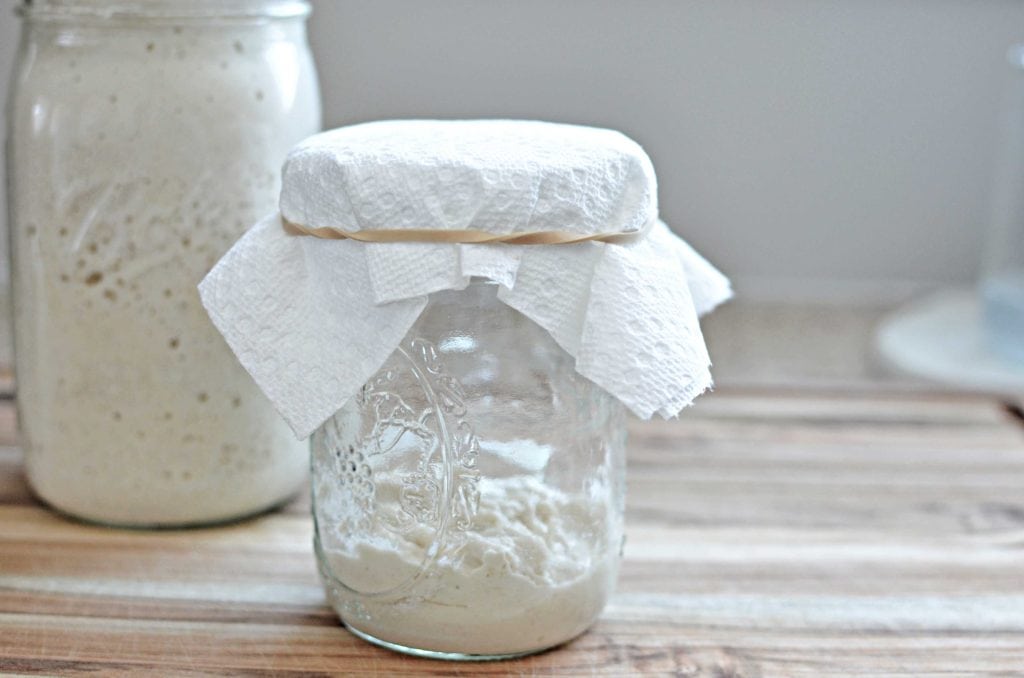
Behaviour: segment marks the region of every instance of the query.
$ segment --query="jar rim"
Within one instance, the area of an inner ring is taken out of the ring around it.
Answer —
[[[28,20],[56,21],[67,20],[109,20],[134,19],[178,20],[182,21],[223,19],[242,20],[279,19],[305,17],[311,12],[309,0],[116,0],[112,2],[108,0],[23,0],[16,10],[19,15]]]

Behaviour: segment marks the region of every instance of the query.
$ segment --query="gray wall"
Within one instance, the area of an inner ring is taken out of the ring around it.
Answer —
[[[737,280],[740,293],[750,297],[883,297],[937,284],[969,283],[975,273],[987,214],[987,189],[1005,48],[1024,37],[1024,2],[1004,0],[493,0],[321,0],[316,2],[310,37],[319,63],[328,125],[390,117],[464,117],[499,116],[553,119],[621,128],[642,143],[652,156],[659,173],[663,217]],[[9,71],[16,26],[7,0],[0,26],[0,79]]]

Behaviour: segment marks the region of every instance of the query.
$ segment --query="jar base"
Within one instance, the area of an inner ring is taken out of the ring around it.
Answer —
[[[347,630],[357,637],[370,643],[397,652],[423,658],[451,661],[497,661],[513,659],[541,653],[553,648],[545,647],[527,651],[502,654],[471,654],[426,650],[409,647],[383,640],[356,628],[342,620],[343,624]]]
[[[64,519],[72,522],[90,526],[129,531],[166,531],[217,528],[247,522],[279,511],[299,497],[299,490],[279,501],[234,515],[209,519],[178,521],[146,521],[138,522],[113,520],[89,517],[61,507],[45,498],[29,482],[29,488],[33,497],[48,510]]]

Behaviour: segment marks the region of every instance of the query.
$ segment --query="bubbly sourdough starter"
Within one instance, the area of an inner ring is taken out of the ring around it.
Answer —
[[[429,571],[429,575],[414,588],[411,596],[403,599],[355,595],[334,584],[327,589],[346,624],[379,639],[414,649],[478,655],[520,653],[543,649],[568,640],[583,632],[603,608],[618,573],[605,539],[609,507],[602,502],[565,494],[528,475],[480,481],[481,503],[471,530],[453,536],[454,544]],[[414,576],[425,559],[435,531],[427,528],[385,541],[338,541],[322,553],[334,576],[356,591],[379,592]],[[378,491],[390,491],[378,483]]]
[[[90,520],[137,525],[199,523],[236,517],[279,503],[295,491],[306,475],[307,454],[232,355],[201,308],[195,286],[224,251],[254,220],[275,208],[280,164],[290,146],[319,128],[319,106],[312,64],[305,51],[302,19],[272,22],[131,26],[117,32],[93,25],[67,30],[66,25],[36,26],[37,46],[22,63],[12,104],[11,165],[18,395],[29,479],[36,492],[55,507]]]

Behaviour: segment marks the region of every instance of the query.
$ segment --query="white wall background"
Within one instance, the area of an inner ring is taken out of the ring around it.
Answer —
[[[1024,38],[1024,2],[1017,0],[471,0],[316,0],[310,35],[320,68],[327,125],[381,118],[510,116],[578,122],[620,128],[646,146],[659,172],[663,218],[736,279],[740,293],[748,297],[885,297],[932,285],[970,282],[976,271],[987,214],[987,188],[1006,46]],[[13,0],[5,0],[0,21],[0,85],[5,89],[17,32]]]

